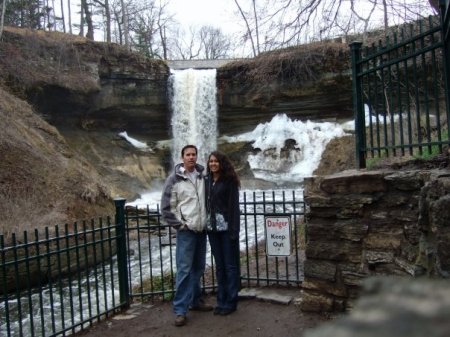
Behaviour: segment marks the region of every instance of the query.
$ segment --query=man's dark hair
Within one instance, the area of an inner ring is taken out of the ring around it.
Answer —
[[[194,145],[187,145],[183,147],[181,151],[181,157],[185,156],[184,155],[185,150],[189,148],[191,148],[195,149],[196,156],[198,153],[198,151],[196,146]]]

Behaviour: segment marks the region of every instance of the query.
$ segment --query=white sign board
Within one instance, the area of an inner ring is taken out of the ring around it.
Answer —
[[[289,256],[291,252],[291,240],[290,236],[291,230],[290,217],[288,216],[278,215],[280,216],[265,216],[266,247],[266,254],[269,256]]]

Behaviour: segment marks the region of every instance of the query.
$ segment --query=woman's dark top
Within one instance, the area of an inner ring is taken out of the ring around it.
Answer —
[[[215,183],[212,176],[208,175],[205,180],[206,190],[206,202],[208,228],[209,231],[221,231],[228,230],[231,239],[239,239],[240,223],[239,198],[239,189],[236,183],[231,180],[225,181],[219,178]]]

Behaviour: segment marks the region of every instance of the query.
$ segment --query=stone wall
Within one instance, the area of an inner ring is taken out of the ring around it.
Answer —
[[[344,310],[352,306],[352,302],[360,293],[362,281],[367,277],[377,275],[399,275],[413,277],[424,275],[448,278],[450,273],[450,170],[375,171],[346,171],[334,175],[314,177],[305,180],[305,200],[309,208],[307,213],[305,277],[302,310],[309,311],[325,311]]]

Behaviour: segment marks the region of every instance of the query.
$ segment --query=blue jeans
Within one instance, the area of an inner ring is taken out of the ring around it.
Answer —
[[[201,289],[200,280],[205,270],[206,256],[206,232],[199,233],[188,230],[178,230],[176,244],[176,291],[173,303],[173,309],[176,315],[186,315],[189,307],[198,305],[201,295]]]
[[[239,261],[240,257],[239,244],[239,240],[231,240],[228,231],[221,232],[208,232],[208,235],[212,253],[216,264],[216,275],[218,284],[217,295],[217,307],[221,309],[227,309],[234,310],[237,308],[238,294],[240,287],[240,266]]]

